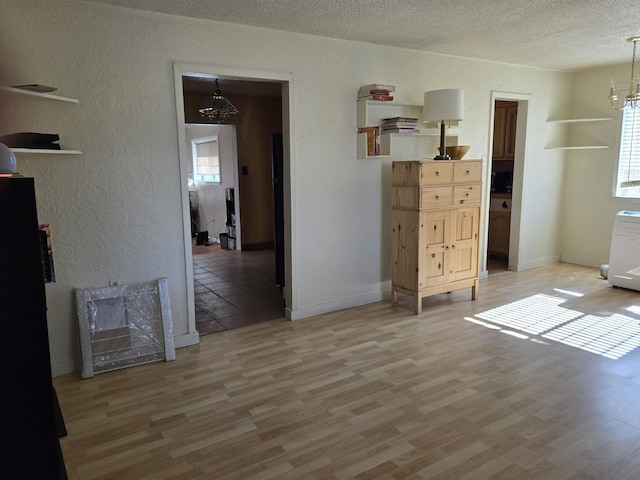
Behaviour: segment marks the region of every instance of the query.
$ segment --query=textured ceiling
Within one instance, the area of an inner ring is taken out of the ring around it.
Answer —
[[[416,0],[192,0],[86,0],[95,2],[175,15],[234,23],[320,36],[427,51],[435,53],[550,69],[574,70],[615,63],[630,62],[632,49],[625,39],[640,34],[640,10],[636,0],[452,0],[448,1]]]

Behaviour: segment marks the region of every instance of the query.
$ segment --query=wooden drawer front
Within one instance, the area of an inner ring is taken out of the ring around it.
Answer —
[[[481,200],[481,184],[474,184],[472,185],[458,185],[453,187],[453,204],[456,205],[479,204]]]
[[[422,165],[421,178],[421,182],[423,185],[434,184],[440,184],[451,183],[453,179],[453,163],[445,162],[433,161],[435,162],[423,163]]]
[[[421,208],[430,208],[451,206],[453,198],[453,190],[451,186],[444,186],[440,187],[421,187]]]
[[[457,183],[464,182],[481,182],[482,168],[482,162],[478,161],[474,162],[455,163],[453,166],[453,181]]]

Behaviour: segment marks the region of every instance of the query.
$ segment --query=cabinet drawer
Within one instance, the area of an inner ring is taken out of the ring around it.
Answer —
[[[471,185],[458,185],[453,187],[453,203],[456,205],[479,204],[481,200],[481,184],[473,184]]]
[[[442,162],[434,161],[436,162],[423,163],[421,171],[421,183],[425,185],[432,184],[439,184],[450,183],[453,179],[453,164],[448,162]]]
[[[443,206],[443,207],[452,205],[453,193],[452,187],[448,186],[444,186],[440,187],[421,187],[421,208],[431,208]]]
[[[472,162],[454,163],[453,166],[453,181],[457,183],[462,182],[481,182],[482,168],[482,162],[476,161]]]

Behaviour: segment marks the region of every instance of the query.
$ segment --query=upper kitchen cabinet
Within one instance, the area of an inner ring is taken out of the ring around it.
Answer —
[[[518,102],[512,101],[496,101],[495,107],[494,124],[493,149],[493,160],[514,160]]]

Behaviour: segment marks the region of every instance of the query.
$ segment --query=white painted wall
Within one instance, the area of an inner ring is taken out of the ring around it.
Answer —
[[[293,319],[382,299],[390,293],[390,159],[356,160],[356,93],[361,85],[379,81],[396,85],[396,101],[421,104],[424,91],[439,88],[465,89],[465,118],[461,126],[460,143],[472,145],[467,159],[489,154],[491,91],[530,94],[521,237],[520,264],[536,265],[558,257],[563,163],[544,149],[545,121],[556,109],[568,109],[571,74],[469,60],[418,52],[154,14],[75,1],[5,0],[0,18],[0,56],[6,84],[39,83],[58,86],[61,93],[81,99],[77,107],[12,98],[6,110],[12,121],[3,131],[54,131],[62,133],[64,143],[85,153],[76,157],[19,156],[19,172],[36,178],[40,220],[51,224],[58,283],[47,286],[49,326],[54,374],[61,374],[78,368],[73,287],[105,286],[111,278],[130,283],[167,275],[177,345],[197,341],[186,320],[188,286],[186,281],[172,66],[174,62],[293,73],[293,188],[294,296]]]
[[[566,170],[563,201],[562,244],[562,261],[597,267],[608,262],[611,236],[616,213],[621,210],[640,210],[640,199],[626,199],[611,197],[618,152],[621,118],[621,114],[611,108],[607,96],[611,79],[615,77],[616,83],[619,87],[627,86],[630,73],[630,64],[614,66],[586,71],[575,75],[572,100],[574,117],[612,117],[612,121],[589,124],[573,129],[577,141],[581,140],[578,135],[586,135],[593,143],[612,145],[607,149],[569,151],[566,156]]]

